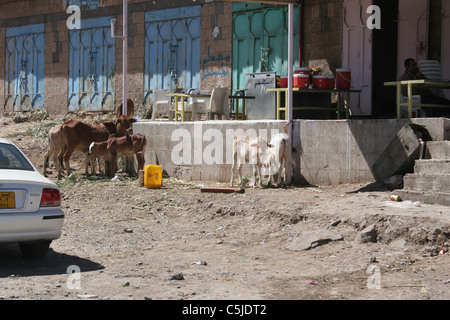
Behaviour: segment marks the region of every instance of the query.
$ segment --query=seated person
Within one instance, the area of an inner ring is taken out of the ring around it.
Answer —
[[[427,104],[435,104],[448,105],[450,108],[450,100],[433,94],[429,88],[413,86],[413,90],[412,95],[421,95],[421,102]],[[421,72],[416,61],[411,58],[407,58],[404,63],[405,68],[405,72],[400,76],[399,81],[414,80],[427,79]],[[450,109],[438,108],[429,108],[434,116],[450,116]],[[407,97],[407,90],[406,86],[402,86],[402,95]]]

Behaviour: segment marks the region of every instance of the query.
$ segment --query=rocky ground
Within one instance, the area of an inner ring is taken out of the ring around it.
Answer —
[[[72,164],[77,173],[58,182],[54,170],[49,178],[57,182],[63,194],[62,206],[66,216],[62,237],[52,243],[50,252],[42,260],[27,260],[21,257],[16,245],[0,245],[0,298],[10,300],[44,299],[83,300],[87,299],[180,300],[235,300],[370,299],[450,299],[449,239],[450,235],[450,207],[391,201],[392,192],[379,185],[299,186],[284,188],[246,188],[244,193],[226,194],[200,192],[200,186],[226,186],[222,184],[202,181],[189,182],[166,178],[162,189],[139,188],[137,177],[120,176],[116,182],[102,177],[85,177],[79,155]],[[17,124],[12,117],[1,117],[0,122],[0,137],[6,137],[19,146],[40,171],[43,167],[43,156],[47,149],[45,133],[57,120],[26,120]]]

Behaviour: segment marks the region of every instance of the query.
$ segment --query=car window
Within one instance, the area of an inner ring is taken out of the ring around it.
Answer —
[[[30,163],[16,147],[12,145],[8,144],[4,144],[0,143],[0,169],[6,169],[23,170],[34,171],[34,169]]]

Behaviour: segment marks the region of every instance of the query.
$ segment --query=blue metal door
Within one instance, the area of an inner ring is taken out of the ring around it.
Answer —
[[[82,20],[81,30],[71,30],[69,36],[69,99],[69,111],[78,111],[82,110],[91,111],[109,111],[114,110],[115,98],[115,40],[111,36],[110,23],[109,18],[103,18]]]
[[[144,94],[144,105],[148,107],[151,105],[151,94],[153,89],[163,89],[172,92],[181,89],[200,89],[200,69],[201,29],[201,6],[191,6],[171,9],[147,12],[145,16],[145,55]]]
[[[6,63],[5,80],[6,110],[25,111],[44,107],[44,32],[45,28],[44,24],[38,24],[6,29],[6,46],[5,55]]]

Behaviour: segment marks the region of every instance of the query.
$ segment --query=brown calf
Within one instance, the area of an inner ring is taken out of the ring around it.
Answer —
[[[52,157],[56,167],[57,157],[60,151],[61,141],[61,124],[58,124],[51,128],[48,133],[48,143],[49,147],[47,152],[44,157],[44,161],[43,174],[46,178],[48,176],[47,173],[47,169],[49,166],[49,158]]]
[[[131,156],[135,155],[138,163],[138,170],[143,170],[145,162],[145,158],[144,157],[147,141],[145,136],[139,133],[135,134],[118,137],[111,135],[107,141],[99,142],[92,142],[89,148],[88,154],[92,157],[100,156],[105,158],[105,173],[109,176],[113,176],[116,171],[116,166],[117,158],[123,156]]]
[[[132,124],[136,122],[137,120],[133,118],[128,117],[130,116],[121,115],[117,120],[116,127],[117,136],[124,136],[128,133],[131,133]]]
[[[116,134],[116,125],[112,122],[108,121],[98,124],[90,124],[75,120],[69,120],[61,125],[61,147],[58,156],[59,159],[63,159],[66,166],[67,175],[70,175],[70,169],[69,160],[74,151],[79,151],[87,154],[89,149],[89,145],[93,142],[103,141],[107,140],[110,134]],[[57,161],[58,175],[59,180],[62,176],[62,169],[60,165],[60,161]],[[89,157],[86,155],[85,166],[85,173],[88,174]],[[95,166],[92,164],[92,170],[95,174]]]

